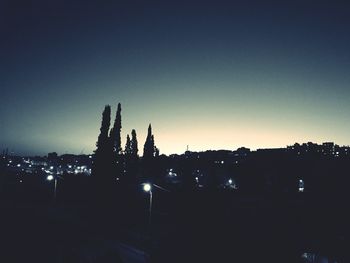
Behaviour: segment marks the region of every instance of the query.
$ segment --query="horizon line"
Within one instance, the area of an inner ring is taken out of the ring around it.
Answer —
[[[229,151],[233,152],[238,150],[241,148],[245,148],[250,150],[251,151],[265,150],[274,149],[286,149],[291,146],[298,144],[301,146],[305,144],[309,144],[310,143],[321,146],[326,143],[333,143],[335,147],[336,146],[343,147],[350,147],[350,145],[340,145],[333,141],[324,141],[320,143],[317,143],[310,141],[306,142],[301,142],[303,143],[296,142],[293,144],[277,147],[269,147],[255,148],[251,148],[244,146],[240,146],[234,150],[221,148],[222,149],[214,149],[196,150],[192,150],[188,149],[181,153],[171,153],[167,154],[163,153],[159,155],[163,155],[167,156],[176,155],[181,155],[186,153],[187,152],[201,153],[211,151]],[[58,153],[60,152],[53,151],[49,151],[43,155],[41,154],[22,154],[16,155],[15,152],[8,147],[1,149],[1,155],[4,156],[6,152],[11,156],[20,156],[24,157],[37,156],[42,157],[40,156],[45,156],[49,153],[53,153],[54,152]],[[86,153],[79,153],[67,152],[67,151],[64,153],[58,154],[59,156],[68,154],[69,155],[94,155],[94,152]],[[138,156],[141,158],[142,156],[143,155]]]

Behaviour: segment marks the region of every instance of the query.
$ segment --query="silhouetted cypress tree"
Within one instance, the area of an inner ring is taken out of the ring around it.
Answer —
[[[96,153],[104,150],[108,144],[108,134],[110,123],[110,119],[111,109],[110,105],[106,105],[104,110],[102,114],[102,122],[100,130],[100,135],[99,133],[97,144],[96,142],[97,150],[96,148]]]
[[[132,136],[131,141],[131,155],[136,158],[138,157],[138,146],[137,137],[135,129],[133,129],[131,133]]]
[[[120,136],[122,126],[121,125],[121,105],[122,104],[118,103],[115,119],[114,124],[110,131],[109,137],[111,146],[112,153],[111,166],[111,176],[113,180],[114,180],[116,176],[119,177],[122,175],[123,167],[123,162],[121,143],[121,134]]]
[[[121,149],[122,151],[121,144],[121,127],[122,129],[121,120],[121,105],[122,104],[118,103],[114,125],[110,132],[110,136],[112,144],[113,150],[116,156],[117,155],[121,154]]]
[[[154,143],[154,136],[152,134],[152,129],[151,124],[149,124],[147,137],[144,145],[144,149],[143,158],[146,159],[152,159],[150,158],[154,157],[154,152],[155,148]]]
[[[136,180],[138,172],[138,145],[137,141],[136,132],[134,129],[131,133],[132,137],[130,141],[130,135],[127,135],[125,149],[125,156],[124,154],[125,160],[125,166],[124,166],[126,170],[124,173],[126,172],[124,179],[127,183],[131,183],[132,184],[136,183]]]
[[[131,156],[132,152],[130,137],[131,136],[127,135],[125,149],[125,155],[130,156]]]
[[[95,157],[93,169],[93,173],[94,175],[98,174],[107,173],[110,171],[111,165],[112,150],[110,140],[108,136],[109,129],[110,125],[110,119],[111,109],[110,105],[106,105],[102,114],[102,121],[97,143],[96,144]]]
[[[158,164],[154,163],[158,160],[154,157],[159,155],[159,151],[155,145],[154,140],[154,136],[152,133],[152,129],[151,124],[149,124],[147,137],[144,146],[144,150],[142,164],[142,174],[143,180],[152,180],[156,179],[159,175],[160,174],[157,168]]]

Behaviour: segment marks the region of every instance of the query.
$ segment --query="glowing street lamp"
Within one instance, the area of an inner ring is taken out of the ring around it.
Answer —
[[[149,192],[150,195],[149,200],[149,225],[151,225],[152,208],[152,185],[149,183],[144,183],[143,185],[143,189],[145,192]]]
[[[57,190],[57,177],[55,177],[52,175],[48,175],[47,178],[48,181],[50,181],[54,180],[54,200],[56,200]]]
[[[57,175],[58,176],[48,175],[46,179],[49,181],[55,180],[54,181],[54,200],[56,200],[57,192],[57,188],[58,178],[63,179],[63,178]]]
[[[147,183],[145,183],[143,187],[144,191],[147,192],[151,192],[151,184]]]
[[[54,180],[54,176],[52,175],[48,175],[47,178],[48,181],[50,181]]]

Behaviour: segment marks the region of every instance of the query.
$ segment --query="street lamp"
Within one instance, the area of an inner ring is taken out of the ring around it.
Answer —
[[[52,181],[54,179],[53,175],[48,175],[47,178],[48,181]]]
[[[150,193],[149,204],[149,225],[151,225],[152,208],[152,185],[149,183],[144,183],[143,185],[143,189],[145,192],[149,192]]]
[[[151,242],[151,226],[152,208],[152,188],[154,187],[159,189],[163,191],[170,192],[170,191],[156,184],[147,183],[143,183],[143,190],[147,193],[149,192],[150,195],[149,200],[149,227],[148,225],[149,237],[149,238]],[[152,245],[150,242],[150,252],[149,250],[150,254],[152,251]],[[145,261],[148,262],[149,262],[149,260]]]
[[[54,180],[54,200],[56,200],[57,186],[57,177],[55,177],[52,175],[48,175],[47,178],[48,181],[50,181]]]
[[[57,188],[58,178],[63,179],[62,177],[57,175],[58,176],[48,175],[46,179],[49,181],[55,180],[54,181],[54,200],[56,200],[57,192]]]
[[[145,183],[143,187],[144,191],[147,192],[151,192],[151,185],[149,183]]]
[[[147,183],[143,183],[143,190],[150,193],[149,210],[149,224],[151,224],[152,208],[152,188],[154,187],[161,190],[166,192],[170,192],[169,190],[162,187],[156,184]]]

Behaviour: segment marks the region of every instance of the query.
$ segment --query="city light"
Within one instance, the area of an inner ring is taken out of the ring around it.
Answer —
[[[304,192],[305,187],[304,186],[304,181],[301,179],[299,179],[299,187],[298,188],[299,192]]]
[[[48,175],[47,178],[48,181],[52,181],[54,178],[54,176],[52,175]]]
[[[145,183],[143,187],[143,190],[146,192],[150,192],[151,190],[151,185],[149,183]]]

